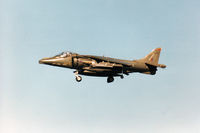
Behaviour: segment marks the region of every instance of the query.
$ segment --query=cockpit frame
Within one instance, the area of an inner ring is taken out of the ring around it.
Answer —
[[[73,53],[74,55],[74,53],[68,51],[64,52],[63,52],[55,56],[58,57],[65,58],[66,57],[70,57]]]

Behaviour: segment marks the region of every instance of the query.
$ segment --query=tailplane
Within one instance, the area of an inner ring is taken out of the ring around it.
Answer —
[[[142,61],[149,65],[150,65],[158,67],[164,68],[167,66],[163,64],[158,64],[161,50],[161,48],[157,48],[155,49],[143,58],[138,61]]]

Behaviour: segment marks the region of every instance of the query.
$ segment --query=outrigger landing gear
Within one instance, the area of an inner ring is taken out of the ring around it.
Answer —
[[[73,72],[75,73],[76,80],[77,82],[81,82],[82,81],[82,77],[78,75],[78,71]]]
[[[114,77],[113,76],[109,76],[107,79],[107,83],[110,83],[114,81]]]

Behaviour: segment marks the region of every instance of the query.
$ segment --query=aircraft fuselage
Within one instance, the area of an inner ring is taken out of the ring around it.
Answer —
[[[108,82],[112,82],[113,81],[115,76],[119,76],[123,79],[123,74],[127,75],[130,73],[136,72],[154,75],[155,73],[156,75],[157,67],[162,67],[162,65],[157,63],[153,62],[154,58],[158,60],[160,52],[160,48],[158,48],[152,52],[144,58],[139,60],[124,60],[106,57],[102,56],[84,55],[80,55],[75,53],[67,52],[61,54],[53,57],[48,58],[44,58],[39,61],[40,64],[44,64],[61,67],[73,69],[76,69],[75,73],[77,81],[82,79],[78,74],[82,75],[93,76],[108,77]],[[166,67],[164,64],[162,68]],[[77,78],[79,76],[79,80]]]

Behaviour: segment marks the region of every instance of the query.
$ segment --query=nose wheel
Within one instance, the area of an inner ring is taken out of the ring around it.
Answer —
[[[77,82],[81,82],[82,81],[82,77],[78,75],[78,71],[73,72],[75,73],[75,77],[77,78],[75,78]]]
[[[77,82],[81,82],[82,78],[81,76],[76,76],[76,80]]]

